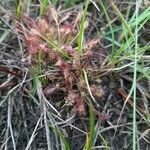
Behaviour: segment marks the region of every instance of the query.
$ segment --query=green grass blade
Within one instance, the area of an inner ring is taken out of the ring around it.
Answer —
[[[58,136],[59,136],[63,143],[65,147],[65,150],[71,150],[69,142],[65,137],[61,131],[59,130],[61,129],[54,127],[56,128],[52,127],[54,131],[55,132],[56,132]]]
[[[73,0],[66,0],[65,3],[66,7],[71,7],[73,3]]]
[[[143,25],[146,23],[143,24],[143,22],[146,22],[150,19],[150,7],[149,7],[145,10],[144,11],[144,12],[140,14],[138,20],[138,24],[140,24],[140,27],[142,23]],[[134,13],[131,18],[128,22],[129,23],[127,23],[130,28],[134,28],[136,24],[135,21],[135,13]],[[118,31],[122,30],[122,26],[117,26],[117,27],[113,29],[114,33],[118,32]],[[111,35],[111,31],[109,31],[105,33],[105,36],[109,35],[110,33]],[[142,28],[137,28],[140,29]]]
[[[100,4],[105,14],[107,21],[108,21],[111,34],[112,44],[112,53],[114,53],[114,49],[115,51],[114,46],[115,40],[114,33],[111,23],[111,21],[108,14],[106,9],[102,1],[103,0],[100,0]]]
[[[51,4],[55,5],[59,4],[60,0],[50,0],[51,2]]]
[[[21,0],[15,0],[15,14],[17,19],[19,20],[21,16]]]
[[[86,150],[91,150],[94,142],[95,129],[94,131],[95,123],[95,115],[93,111],[92,106],[89,106],[90,122],[90,134],[88,139],[87,142],[86,147],[87,145]]]
[[[128,24],[127,22],[119,10],[113,2],[111,2],[112,6],[116,13],[119,17],[125,26],[129,33],[129,34],[132,38],[134,41],[134,35],[131,30],[131,29]]]
[[[5,31],[0,37],[0,43],[1,43],[6,39],[10,32],[10,30],[5,30]]]
[[[108,144],[104,137],[103,137],[101,133],[99,133],[99,135],[102,141],[106,148],[106,150],[109,150]]]
[[[133,34],[130,27],[129,26],[127,22],[117,7],[112,1],[111,4],[114,10],[123,23],[127,29],[129,33],[129,34],[132,38],[133,39],[134,39],[134,35]]]
[[[85,8],[83,12],[83,14],[80,25],[80,28],[78,40],[78,52],[81,53],[82,53],[83,42],[84,30],[85,21],[87,13],[87,9],[89,5],[90,0],[86,0]]]
[[[48,6],[49,2],[49,0],[42,0],[40,6],[40,15],[43,15],[45,12]]]

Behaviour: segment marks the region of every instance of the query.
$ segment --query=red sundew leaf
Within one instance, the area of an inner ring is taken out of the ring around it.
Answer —
[[[67,43],[72,40],[74,36],[75,36],[74,31],[72,28],[74,27],[70,25],[68,25],[64,24],[66,25],[61,25],[58,29],[58,31],[57,31],[60,36],[60,39],[62,43]]]
[[[30,24],[25,22],[26,26],[26,28],[24,25],[20,25],[20,23],[17,27],[17,31],[21,33],[21,35],[22,33],[24,37],[24,41],[27,47],[29,53],[33,54],[37,52],[39,45],[39,44],[41,41],[41,40],[38,34],[39,32],[34,28],[33,27],[32,29],[32,25],[27,25]],[[36,25],[34,21],[32,21],[34,25],[33,26],[36,27]],[[30,18],[29,21],[30,23]],[[27,19],[28,21],[28,18]]]
[[[22,21],[26,28],[30,30],[30,28],[37,28],[37,24],[35,20],[29,17],[24,15],[21,20]]]
[[[37,23],[38,31],[39,29],[40,33],[45,34],[49,32],[50,27],[48,23],[45,19],[39,19]]]
[[[21,27],[23,31],[24,32],[20,32],[24,35],[26,45],[27,45],[28,52],[31,54],[37,53],[39,50],[43,50],[44,52],[48,52],[49,50],[49,48],[45,45],[47,44],[43,44],[43,42],[41,38],[41,35],[46,34],[49,32],[49,26],[46,20],[44,19],[39,19],[37,23],[35,20],[34,20],[26,16],[23,16],[22,19],[23,25],[21,26],[20,24],[20,28],[19,29],[18,27],[18,31],[22,30],[20,29]],[[24,30],[25,29],[27,30]]]
[[[102,48],[98,51],[100,51],[99,57],[100,63],[101,65],[105,60],[105,56],[106,58],[105,52],[103,48]]]
[[[71,102],[69,103],[74,104],[75,103],[75,99],[79,96],[78,95],[75,90],[70,90],[67,97],[68,102]]]
[[[64,45],[60,48],[63,49],[64,49],[64,51],[73,56],[76,52],[77,51],[73,48],[71,47],[73,46],[68,45],[70,46]]]
[[[38,36],[36,37],[41,38],[42,34],[41,32],[40,34],[40,30],[35,28],[31,28],[29,34],[32,36]]]
[[[52,94],[58,89],[59,85],[58,84],[54,85],[56,86],[50,85],[45,88],[44,87],[43,93],[46,95],[44,96],[48,96]]]
[[[53,51],[49,49],[49,51],[46,56],[47,56],[48,60],[52,61],[57,62],[60,60],[61,60],[61,58],[58,53],[56,53]],[[57,64],[57,63],[56,62],[56,64]]]
[[[68,63],[61,60],[59,60],[55,65],[59,67],[61,71],[68,70],[69,70],[70,67]]]
[[[69,25],[66,24],[62,26],[59,28],[60,35],[62,36],[66,36],[73,32],[72,27],[73,26]]]
[[[54,6],[50,5],[47,10],[46,15],[46,17],[49,21],[51,24],[54,20],[57,24],[58,22],[58,14]]]
[[[71,90],[73,86],[74,81],[75,81],[74,77],[72,73],[69,73],[68,76],[65,77],[65,82],[66,88],[67,90]]]
[[[79,115],[85,115],[86,114],[85,109],[85,104],[82,98],[80,97],[79,96],[76,100],[75,106],[76,110]]]
[[[92,50],[90,49],[86,49],[85,54],[84,52],[84,56],[88,58],[92,56],[93,54]]]
[[[103,91],[102,87],[98,86],[93,84],[93,85],[90,86],[91,91],[93,96],[102,97],[104,95],[104,91]]]
[[[86,51],[83,56],[83,58],[82,56],[84,66],[88,67],[89,69],[91,67],[91,63],[90,65],[92,59],[93,53],[91,49],[86,49]]]
[[[80,57],[79,53],[75,52],[77,53],[74,53],[73,60],[73,64],[72,62],[73,66],[72,64],[73,68],[73,69],[80,71],[78,70],[82,70],[81,69]]]
[[[88,40],[86,47],[87,45],[88,49],[90,49],[97,45],[99,42],[100,44],[100,39],[98,37],[97,39],[93,39],[89,41]]]
[[[62,62],[63,63],[61,59],[55,64],[55,65],[59,67],[61,70],[62,66]]]
[[[78,114],[81,115],[85,115],[85,104],[82,98],[81,99],[81,95],[74,90],[70,90],[67,97],[68,102],[70,102],[73,106]]]
[[[27,48],[30,54],[33,54],[38,52],[39,48],[40,39],[36,36],[29,36],[31,37],[27,37],[25,43],[26,41]]]
[[[36,36],[28,35],[28,38],[27,36],[26,40],[31,43],[38,44],[40,41],[38,37]]]
[[[45,75],[46,79],[48,79],[48,81],[53,81],[58,79],[57,75],[59,75],[57,73],[53,74],[52,74],[48,72],[46,72]]]
[[[98,116],[101,121],[104,122],[109,120],[110,118],[110,116],[106,114],[102,113],[104,114],[99,114]]]
[[[32,32],[32,33],[27,36],[26,38],[26,42],[29,53],[33,54],[39,52],[39,50],[43,50],[42,51],[47,53],[47,52],[51,51],[50,50],[47,46],[46,44],[42,43],[43,42],[39,36]]]
[[[49,52],[51,50],[45,45],[47,44],[39,44],[39,48],[43,50],[45,52]]]
[[[63,73],[65,81],[66,87],[68,90],[72,88],[74,79],[73,75],[70,71],[70,65],[67,63],[61,60],[59,60],[56,64],[56,66],[60,67],[59,68]]]

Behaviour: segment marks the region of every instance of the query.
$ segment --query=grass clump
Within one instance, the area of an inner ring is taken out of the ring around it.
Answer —
[[[66,20],[73,14],[70,14],[64,18],[59,16],[57,12],[53,6],[49,6],[46,14],[36,21],[26,16],[22,16],[21,20],[22,24],[17,23],[17,29],[18,33],[22,35],[25,43],[27,47],[27,57],[30,57],[30,63],[31,63],[29,71],[32,77],[35,78],[40,75],[45,74],[45,78],[39,78],[45,90],[44,90],[47,96],[55,91],[61,90],[63,89],[64,94],[67,95],[66,98],[75,108],[78,113],[85,114],[85,103],[81,95],[85,92],[84,84],[84,80],[82,76],[82,70],[88,67],[92,67],[92,64],[85,61],[90,57],[92,60],[94,54],[91,49],[100,41],[96,39],[90,40],[84,47],[84,52],[80,53],[79,49],[83,49],[81,48],[82,42],[79,42],[81,38],[80,32],[82,35],[83,40],[84,27],[80,27],[83,29],[79,32],[79,39],[77,35],[78,31],[78,28],[81,16],[80,12],[75,16],[74,20],[70,21]],[[47,72],[55,71],[57,75],[57,78],[52,78]],[[51,89],[48,84],[54,84],[54,82],[56,87]],[[85,16],[85,10],[84,15],[81,22],[82,26],[84,24]]]

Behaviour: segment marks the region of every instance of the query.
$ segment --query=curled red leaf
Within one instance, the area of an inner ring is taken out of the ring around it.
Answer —
[[[67,99],[73,106],[78,114],[81,115],[85,115],[85,104],[81,96],[78,92],[74,90],[70,90],[68,94]]]

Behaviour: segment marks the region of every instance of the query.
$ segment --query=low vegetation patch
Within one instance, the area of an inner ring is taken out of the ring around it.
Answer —
[[[82,2],[69,0],[65,1],[53,0],[55,1],[42,0],[37,2],[28,0],[23,1],[17,1],[11,6],[5,2],[0,2],[1,17],[0,26],[0,46],[1,50],[0,55],[0,116],[1,120],[0,125],[0,143],[1,149],[30,149],[66,150],[93,149],[144,149],[148,149],[150,141],[149,134],[150,121],[149,106],[150,92],[149,52],[150,48],[149,43],[149,31],[150,11],[149,2],[138,0],[134,2],[118,1],[97,1],[87,0]]]

